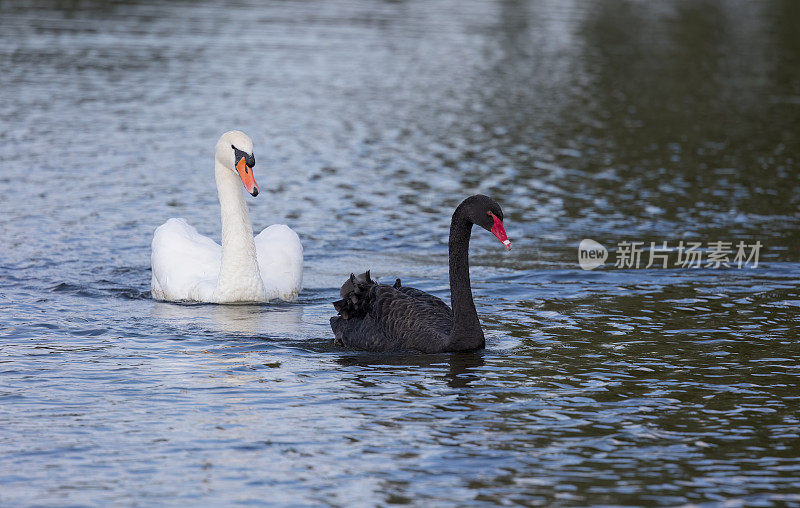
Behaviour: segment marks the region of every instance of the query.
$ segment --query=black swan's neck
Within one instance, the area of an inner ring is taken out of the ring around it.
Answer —
[[[466,215],[464,207],[459,206],[453,214],[450,231],[449,244],[449,272],[451,295],[451,303],[454,316],[454,324],[450,337],[450,351],[479,349],[485,347],[485,340],[473,299],[470,280],[468,255],[472,224]]]

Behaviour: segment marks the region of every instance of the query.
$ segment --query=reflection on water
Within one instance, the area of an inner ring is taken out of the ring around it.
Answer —
[[[255,305],[215,305],[175,304],[160,302],[152,306],[152,317],[169,326],[184,330],[193,326],[202,326],[213,332],[234,335],[276,337],[300,335],[303,307],[298,305],[273,305],[269,306]]]
[[[354,372],[370,371],[383,368],[388,375],[393,370],[403,372],[409,367],[424,368],[433,368],[437,370],[442,367],[446,367],[446,372],[434,377],[445,381],[450,388],[464,388],[472,381],[477,381],[481,379],[477,368],[485,365],[483,358],[484,352],[478,352],[428,355],[407,353],[377,353],[355,352],[340,357],[337,361],[344,367],[355,367]]]
[[[800,8],[796,1],[532,2],[242,2],[52,1],[0,3],[0,364],[0,505],[208,504],[576,504],[797,504],[800,447],[797,397],[800,222]],[[254,138],[261,195],[248,201],[256,231],[278,221],[292,225],[304,241],[306,289],[295,304],[226,307],[160,303],[149,299],[149,245],[154,228],[170,217],[184,217],[202,233],[218,239],[220,222],[210,156],[220,131],[240,127]],[[513,251],[501,252],[491,234],[473,235],[472,280],[489,347],[478,353],[446,355],[366,354],[335,347],[328,322],[340,283],[353,270],[448,296],[447,237],[451,210],[467,193],[491,193],[503,206]],[[583,270],[576,263],[576,246],[586,237],[611,247],[622,241],[761,241],[764,246],[757,269]]]

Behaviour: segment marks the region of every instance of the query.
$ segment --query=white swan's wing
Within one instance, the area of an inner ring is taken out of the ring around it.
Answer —
[[[259,268],[268,299],[295,300],[302,287],[303,247],[297,234],[288,226],[280,224],[275,224],[266,228],[255,237],[255,243]]]
[[[211,301],[219,273],[221,258],[221,247],[212,240],[201,235],[183,219],[172,218],[156,229],[152,243],[151,261],[152,271],[151,292],[154,299],[173,301]]]

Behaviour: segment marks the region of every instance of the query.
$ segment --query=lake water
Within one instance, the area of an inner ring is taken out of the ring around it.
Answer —
[[[481,504],[800,505],[800,171],[800,4],[792,0],[753,2],[501,1],[493,2],[79,1],[0,1],[0,505],[416,504],[422,506]],[[154,228],[170,217],[184,217],[202,233],[219,238],[219,211],[212,173],[213,147],[220,133],[239,127],[254,139],[261,196],[248,199],[256,230],[279,221],[297,230],[305,247],[305,287],[297,303],[250,306],[177,305],[150,300],[149,246]],[[471,252],[474,294],[487,336],[486,351],[455,355],[367,354],[336,347],[328,323],[339,286],[349,272],[371,268],[374,276],[418,287],[448,299],[447,234],[453,206],[475,192],[490,194],[502,204],[513,249],[507,253],[489,233],[475,232]],[[625,241],[702,243],[762,243],[758,267],[681,268],[672,252],[668,269],[638,268],[614,267]],[[576,247],[587,237],[611,249],[604,268],[581,271]]]

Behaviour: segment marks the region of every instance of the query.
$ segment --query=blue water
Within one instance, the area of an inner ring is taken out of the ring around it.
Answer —
[[[798,343],[800,296],[800,122],[800,10],[795,2],[443,2],[214,2],[0,2],[0,501],[1,505],[420,505],[768,505],[800,503],[800,347]],[[184,217],[202,233],[219,239],[219,218],[212,172],[213,147],[221,131],[239,127],[254,138],[260,196],[248,199],[256,231],[279,221],[297,230],[305,247],[305,288],[296,303],[249,306],[180,305],[150,300],[149,245],[154,228],[170,217]],[[336,347],[328,325],[339,286],[348,273],[371,268],[373,275],[424,289],[448,300],[447,238],[450,215],[458,201],[475,192],[491,194],[502,204],[513,249],[507,254],[491,235],[476,230],[471,251],[473,288],[487,337],[486,351],[455,355],[369,354]],[[622,241],[762,242],[758,267],[617,269],[612,261]],[[605,267],[586,272],[578,266],[577,245],[590,237],[612,250]]]

